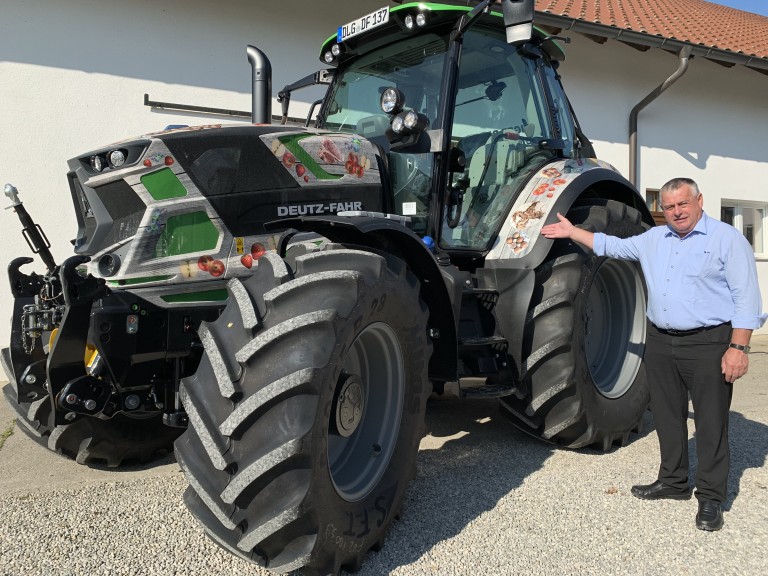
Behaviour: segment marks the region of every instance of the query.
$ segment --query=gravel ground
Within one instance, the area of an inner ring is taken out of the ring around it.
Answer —
[[[710,534],[695,529],[696,500],[647,502],[632,497],[629,490],[632,484],[653,482],[658,465],[658,447],[651,416],[646,414],[643,431],[627,447],[608,453],[558,450],[518,432],[498,413],[495,401],[436,400],[428,408],[429,435],[422,441],[417,476],[409,490],[401,519],[394,523],[382,551],[369,554],[359,576],[404,575],[688,575],[768,575],[768,391],[764,385],[768,371],[768,337],[755,336],[750,373],[736,385],[731,428],[732,466],[724,530]],[[0,575],[40,575],[240,575],[264,576],[269,573],[228,554],[207,539],[181,502],[186,483],[172,456],[150,467],[113,470],[83,467],[46,451],[11,426],[11,414],[5,406],[0,407],[0,431],[13,431],[0,450]]]

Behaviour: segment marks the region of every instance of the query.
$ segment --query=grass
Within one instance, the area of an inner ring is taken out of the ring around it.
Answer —
[[[15,424],[15,420],[11,420],[8,425],[0,434],[0,448],[1,450],[5,442],[13,433],[14,426]]]

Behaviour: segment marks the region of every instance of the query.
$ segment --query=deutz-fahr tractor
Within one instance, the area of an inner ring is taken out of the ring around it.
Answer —
[[[570,106],[558,73],[562,41],[533,26],[534,0],[484,0],[480,2],[396,3],[341,26],[320,48],[323,70],[279,92],[286,118],[291,91],[316,82],[328,84],[313,127],[263,124],[185,128],[156,133],[84,154],[70,161],[69,183],[79,222],[73,257],[56,266],[45,240],[9,186],[30,244],[46,258],[47,275],[20,273],[28,258],[16,258],[8,268],[15,299],[11,347],[2,354],[10,382],[5,395],[30,433],[80,461],[146,458],[175,439],[175,455],[189,482],[184,501],[211,537],[224,548],[271,571],[323,575],[359,568],[368,550],[381,546],[413,475],[429,397],[451,393],[463,398],[497,398],[502,412],[529,434],[568,448],[621,446],[638,426],[649,399],[644,370],[646,288],[636,264],[597,257],[583,246],[540,236],[541,227],[559,211],[579,226],[623,237],[639,234],[654,223],[640,195],[611,165],[597,159]]]

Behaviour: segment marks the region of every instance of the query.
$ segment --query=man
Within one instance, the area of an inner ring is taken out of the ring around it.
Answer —
[[[734,382],[747,372],[750,334],[764,322],[753,251],[743,235],[727,224],[709,217],[703,210],[703,197],[694,181],[686,178],[676,178],[663,185],[660,194],[666,225],[653,228],[638,236],[622,239],[577,228],[558,212],[559,222],[542,227],[546,238],[567,238],[593,249],[596,255],[639,261],[644,273],[649,293],[647,316],[649,322],[644,360],[650,388],[651,406],[659,439],[661,462],[657,480],[653,484],[632,486],[632,494],[641,499],[688,499],[692,495],[688,480],[688,445],[687,422],[689,394],[693,406],[698,467],[695,483],[699,508],[696,518],[696,528],[709,531],[718,530],[723,526],[722,504],[726,501],[730,455],[728,443],[728,418]]]

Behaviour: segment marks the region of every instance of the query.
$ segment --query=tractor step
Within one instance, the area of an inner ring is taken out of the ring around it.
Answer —
[[[517,389],[513,384],[487,384],[485,378],[475,378],[472,377],[459,379],[459,397],[468,399],[479,398],[495,398],[514,394]]]
[[[484,347],[488,347],[499,351],[508,349],[508,342],[504,337],[498,336],[490,336],[492,337],[474,338],[463,338],[459,339],[459,349],[475,349]]]
[[[494,289],[478,288],[465,288],[463,292],[463,299],[473,298],[479,300],[480,304],[489,311],[493,309],[498,301],[499,297],[498,291]]]

